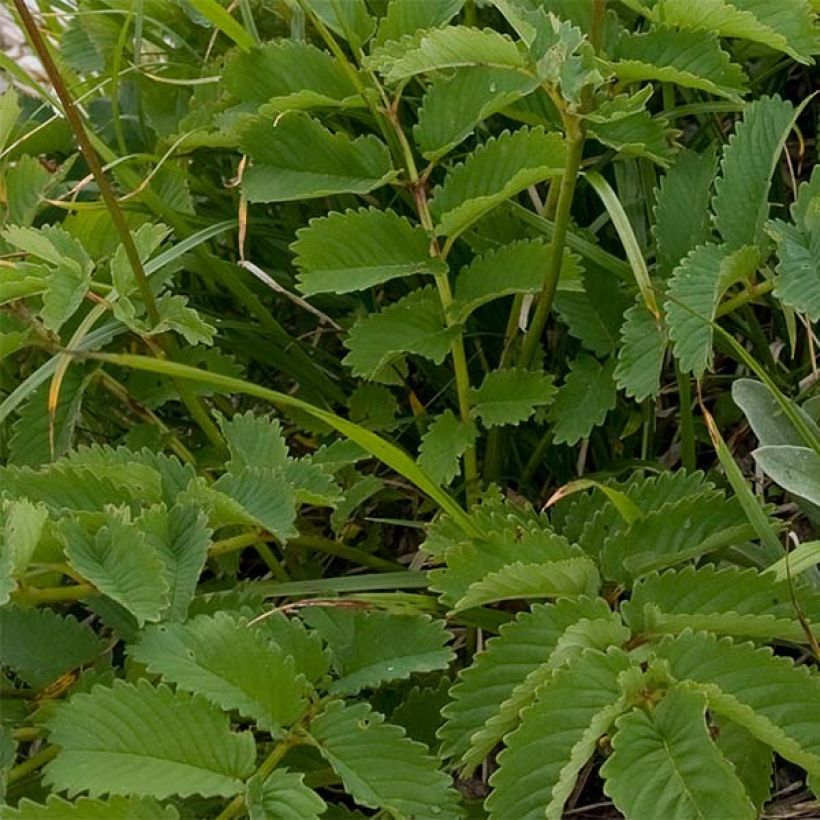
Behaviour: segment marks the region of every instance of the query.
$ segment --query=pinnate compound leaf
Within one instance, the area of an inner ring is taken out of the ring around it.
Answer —
[[[711,364],[713,331],[712,326],[720,299],[729,287],[752,276],[761,260],[755,247],[746,246],[732,250],[709,243],[692,251],[675,270],[670,280],[665,307],[670,336],[681,367],[700,378]]]
[[[435,817],[441,820],[454,820],[460,816],[458,796],[446,775],[438,770],[435,759],[428,754],[424,745],[408,739],[400,727],[384,722],[383,716],[364,703],[347,705],[339,701],[331,701],[311,723],[310,731],[322,755],[340,777],[346,790],[358,804],[375,809],[385,809],[406,817]]]
[[[289,820],[294,817],[300,820],[318,820],[319,816],[327,809],[327,805],[323,799],[303,782],[303,774],[276,768],[264,781],[256,774],[247,782],[246,802],[250,820]]]
[[[179,688],[201,695],[226,711],[235,709],[267,731],[277,732],[297,719],[306,707],[305,695],[306,681],[297,673],[295,661],[270,640],[264,631],[251,627],[242,619],[227,613],[218,613],[213,616],[200,616],[184,624],[159,625],[145,630],[130,651],[131,656],[167,682],[175,684]]]
[[[516,562],[488,575],[471,585],[464,596],[456,604],[453,610],[458,611],[505,600],[585,595],[590,596],[596,595],[600,586],[600,576],[594,561],[585,557],[576,557],[542,564]]]
[[[44,804],[38,804],[27,798],[23,798],[16,807],[0,806],[0,816],[5,820],[125,820],[177,820],[179,814],[173,806],[162,806],[151,798],[113,796],[104,800],[85,797],[81,797],[72,802],[67,801],[57,795],[49,795]]]
[[[146,534],[137,529],[126,508],[110,508],[105,515],[105,522],[93,535],[74,520],[64,520],[61,526],[61,534],[65,544],[65,553],[72,567],[108,597],[127,609],[141,625],[148,621],[157,621],[169,604],[169,584],[166,576],[165,565]]]
[[[414,138],[423,156],[430,161],[437,161],[469,136],[478,124],[493,115],[500,112],[519,99],[535,90],[539,84],[537,79],[513,70],[480,66],[472,66],[459,70],[451,76],[440,75],[433,79],[428,88],[418,113],[418,123],[414,128]]]
[[[715,171],[716,159],[714,151],[707,151],[702,154],[686,151],[680,155],[675,163],[661,179],[656,195],[654,234],[656,239],[658,270],[664,278],[668,277],[681,261],[694,248],[709,241],[712,235],[709,208],[711,189]]]
[[[646,308],[642,302],[630,308],[626,313],[624,323],[621,330],[621,348],[618,354],[618,363],[614,372],[616,383],[627,395],[638,401],[657,395],[660,390],[661,373],[666,350],[666,331],[660,323]]]
[[[243,174],[243,189],[250,202],[276,202],[315,198],[344,193],[365,194],[386,183],[396,175],[392,168],[387,147],[376,136],[369,135],[353,139],[342,133],[332,133],[315,120],[302,113],[295,112],[281,115],[274,120],[260,117],[248,124],[241,136],[241,148],[253,161],[253,165]]]
[[[346,72],[331,55],[309,44],[289,39],[283,39],[239,53],[227,63],[223,76],[226,88],[242,101],[258,107],[265,105],[264,113],[324,107],[341,107],[363,105],[356,89]]]
[[[41,537],[49,512],[43,505],[31,503],[28,499],[0,502],[0,522],[2,526],[0,533],[0,607],[9,601],[11,592],[15,590],[18,580],[24,573]]]
[[[406,35],[412,35],[420,29],[438,27],[445,24],[461,10],[464,0],[391,0],[380,23],[375,42],[381,44],[393,40],[399,40]]]
[[[806,314],[814,322],[820,321],[820,224],[813,229],[802,229],[795,225],[778,220],[773,220],[767,224],[767,229],[778,245],[777,281],[774,294],[782,302],[796,310]]]
[[[774,482],[787,491],[816,505],[820,504],[820,455],[813,450],[802,446],[779,445],[760,447],[752,453],[757,464]]]
[[[753,820],[757,813],[734,770],[711,739],[706,723],[706,699],[702,694],[671,688],[651,714],[636,708],[616,721],[617,730],[612,739],[613,752],[601,769],[606,791],[623,814],[635,820],[653,820],[659,816],[681,820],[712,815],[717,805],[725,816],[743,820]]]
[[[62,617],[53,610],[45,608],[25,610],[12,606],[0,608],[0,665],[13,669],[20,679],[36,690],[45,687],[65,672],[91,663],[105,651],[105,645],[89,627],[81,624],[72,616]]]
[[[441,186],[436,187],[430,206],[438,234],[452,237],[460,234],[487,212],[529,186],[561,173],[565,159],[565,145],[559,133],[545,131],[539,127],[503,132],[498,138],[492,137],[470,154],[467,159],[450,170]]]
[[[419,452],[418,462],[420,467],[437,482],[445,486],[455,478],[459,469],[459,460],[466,450],[475,444],[479,433],[472,421],[465,422],[458,419],[452,411],[446,410],[435,419],[422,437]]]
[[[624,652],[613,649],[606,654],[589,650],[569,666],[560,670],[538,690],[535,702],[521,714],[521,726],[506,738],[507,747],[498,757],[499,768],[489,781],[495,789],[486,802],[492,820],[545,817],[551,820],[559,820],[579,772],[595,751],[597,742],[625,707],[619,677],[630,668],[630,661]]]
[[[625,83],[649,81],[668,82],[736,100],[744,93],[745,87],[743,71],[739,65],[731,62],[730,55],[721,49],[719,39],[702,31],[675,30],[662,25],[646,33],[628,35],[620,39],[616,52],[617,61],[613,67],[620,81]]]
[[[516,425],[529,418],[538,407],[549,405],[554,399],[557,392],[552,375],[517,368],[488,372],[479,387],[471,389],[471,399],[474,406],[474,412],[486,427],[505,425]]]
[[[288,449],[279,421],[263,415],[256,415],[249,411],[243,413],[236,413],[230,419],[220,418],[220,428],[226,440],[230,453],[230,459],[227,466],[229,471],[240,473],[244,468],[277,469],[285,466],[288,461]]]
[[[365,60],[365,66],[380,72],[388,83],[396,83],[422,73],[478,65],[504,68],[521,69],[525,68],[525,57],[521,49],[508,37],[496,31],[465,26],[449,26],[420,32],[413,36],[408,36],[377,49]]]
[[[763,237],[763,231],[769,211],[768,195],[772,176],[777,166],[786,140],[793,126],[797,111],[791,103],[776,97],[763,97],[751,103],[744,109],[743,120],[739,123],[724,150],[721,162],[721,175],[716,181],[713,203],[716,225],[728,248],[734,250],[746,245],[759,245]]]
[[[452,701],[443,710],[446,721],[438,733],[442,741],[441,756],[461,760],[489,722],[498,715],[501,707],[530,674],[547,664],[560,638],[570,626],[584,618],[604,618],[610,614],[609,607],[603,599],[565,598],[551,604],[535,604],[529,612],[519,613],[515,620],[502,626],[499,635],[489,640],[484,651],[476,655],[473,664],[461,671],[458,681],[451,690]]]
[[[572,445],[589,436],[593,429],[603,423],[609,411],[615,407],[616,399],[616,388],[613,378],[613,374],[616,362],[612,358],[603,366],[590,356],[580,356],[570,364],[571,369],[548,412],[548,416],[554,425],[554,440],[556,444],[564,443]]]
[[[445,630],[443,621],[433,621],[427,616],[406,616],[377,611],[365,611],[343,608],[317,607],[305,610],[303,617],[325,640],[331,652],[333,666],[338,677],[330,686],[330,692],[348,695],[355,694],[365,688],[375,688],[387,681],[409,678],[413,674],[446,668],[455,655],[446,645],[452,636]]]
[[[656,653],[659,658],[668,662],[671,673],[683,686],[706,694],[710,710],[733,721],[770,746],[779,754],[816,776],[820,771],[820,680],[805,667],[795,666],[790,658],[774,656],[769,648],[755,648],[751,643],[737,644],[727,638],[720,639],[705,632],[695,633],[687,631],[676,638],[667,640],[658,646]]]
[[[252,772],[256,755],[255,743],[251,732],[234,733],[230,729],[228,716],[202,698],[171,690],[164,686],[154,687],[144,679],[133,685],[117,679],[110,688],[97,686],[89,693],[76,694],[58,707],[48,722],[52,742],[60,747],[60,752],[45,770],[45,781],[54,788],[72,795],[84,790],[94,797],[104,794],[146,796],[162,799],[172,795],[187,796],[194,795],[231,797],[243,788],[242,780]]]
[[[397,302],[376,313],[357,321],[346,338],[345,345],[350,351],[343,361],[351,368],[354,375],[385,383],[396,383],[398,376],[392,368],[397,365],[404,354],[410,353],[429,359],[438,365],[444,360],[457,329],[446,325],[443,310],[437,294],[431,287],[416,290]]]
[[[326,217],[311,220],[309,226],[298,231],[297,240],[290,248],[297,254],[294,262],[300,271],[299,288],[307,295],[326,292],[343,293],[361,290],[384,283],[396,278],[425,273],[434,274],[446,272],[446,264],[430,257],[430,238],[422,227],[413,225],[393,211],[370,208],[331,214]]]

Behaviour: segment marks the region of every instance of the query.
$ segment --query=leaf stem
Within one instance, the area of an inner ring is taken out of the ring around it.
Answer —
[[[32,604],[59,603],[80,600],[98,595],[96,588],[90,584],[78,584],[49,588],[27,587],[19,589],[12,593],[12,598],[17,602]]]
[[[59,751],[59,747],[55,746],[47,746],[47,747],[11,769],[8,773],[6,783],[10,785],[23,779],[36,771],[55,757]]]

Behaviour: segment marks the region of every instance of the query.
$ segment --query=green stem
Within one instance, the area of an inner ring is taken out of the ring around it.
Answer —
[[[689,375],[681,370],[676,359],[676,376],[679,395],[680,441],[680,454],[682,466],[688,471],[694,471],[696,467],[696,446],[694,432],[694,421],[693,417],[691,384]]]
[[[12,730],[12,738],[18,742],[31,742],[40,738],[43,734],[44,730],[40,727],[34,726],[28,727],[19,727]]]
[[[716,318],[720,318],[738,309],[759,297],[772,291],[776,284],[776,280],[770,279],[748,287],[747,289],[723,302],[718,308],[715,315]]]
[[[12,768],[8,773],[6,783],[10,785],[23,779],[36,771],[54,758],[58,753],[60,749],[56,746],[48,746],[25,761]]]
[[[12,598],[17,602],[32,604],[59,603],[80,600],[98,595],[97,590],[90,583],[48,588],[26,587],[19,589],[12,593]]]

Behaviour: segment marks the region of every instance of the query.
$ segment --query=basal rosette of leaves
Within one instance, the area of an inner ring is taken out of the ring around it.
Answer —
[[[69,7],[13,2],[47,76],[33,76],[0,55],[11,86],[0,98],[0,810],[1,818],[561,817],[590,803],[629,818],[760,817],[778,779],[810,805],[820,778],[820,684],[817,677],[820,445],[816,324],[820,314],[820,196],[812,67],[820,46],[816,4],[806,0],[399,0],[81,1]]]

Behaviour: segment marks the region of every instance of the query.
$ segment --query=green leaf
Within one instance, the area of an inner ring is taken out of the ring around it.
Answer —
[[[397,175],[392,169],[388,148],[375,136],[369,135],[353,139],[342,133],[332,133],[315,120],[299,112],[282,114],[274,120],[256,117],[242,132],[241,148],[254,162],[243,174],[243,190],[250,202],[278,202],[315,198],[344,193],[365,194],[385,184]]]
[[[514,620],[502,626],[498,637],[491,638],[483,651],[476,655],[471,665],[460,672],[458,681],[451,691],[452,700],[443,711],[446,721],[438,733],[442,741],[441,756],[463,760],[470,747],[481,742],[484,730],[500,713],[501,707],[529,676],[548,662],[560,638],[570,626],[583,618],[605,618],[611,610],[603,599],[565,598],[550,604],[535,604],[530,611],[519,613]]]
[[[722,717],[717,723],[717,736],[715,741],[721,753],[732,765],[757,811],[756,818],[760,813],[765,803],[769,800],[771,792],[773,760],[772,750],[742,727]]]
[[[390,429],[396,425],[396,416],[399,411],[399,405],[392,391],[385,386],[369,383],[359,384],[348,399],[349,417],[353,420],[371,429]]]
[[[757,813],[734,770],[712,741],[706,723],[706,699],[702,694],[671,688],[651,714],[636,708],[616,721],[617,730],[612,739],[613,752],[602,768],[606,792],[624,815],[635,820],[652,820],[660,816],[674,820],[688,820],[695,817],[709,817],[718,805],[725,816],[745,820],[755,820]]]
[[[454,820],[461,815],[458,796],[446,775],[436,769],[436,760],[428,755],[424,746],[407,738],[401,728],[384,722],[384,717],[363,703],[347,705],[339,701],[331,701],[311,723],[310,731],[322,755],[341,778],[346,790],[358,804],[375,809],[384,809],[406,817],[436,817],[442,820]]]
[[[189,5],[200,15],[210,22],[213,26],[242,48],[247,49],[254,45],[254,39],[242,25],[231,17],[230,12],[223,7],[217,0],[185,0]]]
[[[239,522],[253,523],[267,530],[284,542],[295,535],[296,503],[294,491],[279,470],[252,468],[246,468],[237,473],[225,473],[213,486],[213,490],[232,500],[241,510]]]
[[[456,603],[454,610],[458,611],[505,600],[582,595],[596,595],[600,586],[600,577],[593,561],[585,557],[576,557],[542,564],[517,562],[510,564],[472,584],[463,598]]]
[[[254,739],[250,732],[235,733],[230,730],[228,716],[202,698],[171,690],[164,686],[154,687],[143,679],[133,685],[117,679],[111,688],[97,686],[88,694],[77,694],[59,706],[48,724],[52,741],[61,751],[45,770],[45,781],[54,788],[72,795],[85,790],[93,797],[104,793],[155,797],[159,800],[172,795],[186,796],[193,795],[231,797],[243,788],[242,780],[252,772],[256,755]]]
[[[783,581],[796,576],[820,563],[820,541],[813,541],[800,544],[777,561],[766,568],[766,573],[771,573],[776,581]]]
[[[674,164],[661,179],[656,195],[654,234],[656,239],[658,271],[664,278],[668,277],[681,261],[696,247],[709,241],[712,236],[709,208],[712,183],[715,173],[716,158],[713,149],[700,154],[690,151],[682,152]]]
[[[136,528],[126,507],[106,511],[104,524],[93,535],[74,520],[63,520],[61,534],[65,544],[65,553],[70,564],[104,594],[131,612],[139,624],[159,620],[169,603],[169,587],[163,562],[145,534]]]
[[[327,809],[327,804],[317,793],[303,783],[304,774],[276,768],[264,781],[256,774],[247,782],[246,803],[250,820],[290,820],[295,817],[301,820],[318,820],[319,816]]]
[[[8,603],[11,593],[15,590],[18,581],[24,573],[41,537],[49,512],[44,506],[23,499],[9,502],[0,502],[0,521],[2,525],[0,532],[0,607]]]
[[[424,229],[397,215],[394,211],[371,208],[332,214],[326,217],[311,220],[308,227],[297,231],[298,240],[290,247],[296,255],[294,262],[300,271],[299,288],[307,295],[326,292],[343,293],[361,290],[398,278],[419,274],[437,274],[446,272],[446,265],[439,260],[430,257],[430,238]]]
[[[561,136],[554,132],[547,133],[541,128],[523,128],[513,132],[506,131],[496,138],[492,137],[470,154],[466,161],[451,169],[442,185],[436,187],[430,206],[437,233],[451,239],[460,234],[489,211],[517,193],[536,183],[561,174],[565,159],[565,147]]]
[[[224,612],[211,616],[201,616],[183,624],[164,624],[145,630],[130,651],[131,656],[165,681],[206,698],[226,711],[235,709],[267,731],[277,733],[297,719],[306,708],[305,680],[297,674],[295,660],[277,649],[263,631],[248,626],[246,621]]]
[[[423,436],[419,448],[418,463],[432,478],[445,487],[459,474],[459,461],[468,448],[474,446],[478,436],[478,431],[472,421],[463,422],[454,415],[452,411],[446,410],[433,421]]]
[[[222,77],[226,88],[243,102],[259,107],[264,105],[263,113],[269,113],[329,107],[357,107],[364,104],[350,78],[339,63],[329,54],[309,44],[289,39],[283,39],[236,54],[226,65]]]
[[[722,50],[718,38],[701,31],[676,30],[665,26],[659,26],[644,34],[628,34],[619,41],[615,55],[617,59],[613,66],[620,82],[627,83],[649,81],[667,82],[736,100],[745,92],[745,78],[742,68],[731,60],[729,54]]]
[[[498,755],[499,768],[489,780],[494,789],[486,803],[491,820],[544,817],[557,820],[562,816],[563,808],[573,789],[577,775],[595,751],[599,737],[604,734],[625,706],[618,678],[631,667],[628,657],[618,649],[605,654],[589,650],[569,666],[556,673],[537,693],[537,700],[521,714],[521,726],[506,738],[507,748]]]
[[[724,150],[721,162],[721,176],[716,180],[713,204],[716,225],[729,249],[734,250],[748,244],[759,245],[763,237],[763,231],[769,211],[768,195],[772,176],[777,166],[786,140],[798,113],[792,104],[777,97],[764,97],[754,101],[745,107],[742,121],[737,126]]]
[[[774,294],[783,303],[798,311],[807,314],[813,323],[820,321],[820,230],[807,231],[779,220],[774,220],[767,223],[767,230],[777,243],[778,249],[777,279]]]
[[[471,400],[475,413],[486,427],[505,425],[516,425],[532,416],[537,407],[549,405],[553,400],[557,392],[552,375],[520,369],[509,369],[487,372],[479,388],[471,388]]]
[[[128,296],[139,291],[134,272],[124,246],[120,243],[117,247],[111,259],[111,276],[113,285],[120,296]],[[133,234],[133,240],[141,262],[145,263],[156,251],[169,234],[169,228],[162,224],[147,223],[139,227]]]
[[[809,64],[816,49],[816,43],[810,5],[804,0],[785,0],[774,5],[764,0],[697,0],[666,0],[661,4],[653,4],[652,19],[658,19],[661,14],[666,25],[714,33],[722,37],[740,38],[763,44],[775,50],[787,53],[799,62]]]
[[[670,335],[681,369],[692,372],[699,379],[711,367],[713,330],[713,323],[720,300],[724,292],[735,283],[748,280],[755,273],[761,257],[755,247],[744,246],[733,251],[708,243],[692,251],[675,270],[670,280],[665,307]]]
[[[151,798],[127,797],[113,796],[104,800],[82,797],[73,802],[69,802],[56,795],[49,795],[44,804],[38,804],[27,798],[23,798],[15,808],[3,806],[0,810],[3,820],[124,820],[177,820],[179,814],[173,806],[162,806]]]
[[[407,35],[412,35],[420,29],[437,27],[445,24],[461,10],[464,0],[390,0],[385,15],[380,22],[375,41],[379,45],[391,40],[398,40]]]
[[[260,622],[254,625],[254,629],[263,631],[286,656],[290,656],[295,660],[297,671],[305,676],[310,682],[317,682],[325,676],[330,666],[330,653],[323,645],[321,638],[316,632],[307,630],[300,619],[288,617],[280,611],[272,614]]]
[[[614,149],[622,156],[644,157],[665,168],[669,166],[673,160],[676,152],[672,143],[677,133],[668,127],[668,122],[662,117],[653,117],[648,111],[640,111],[630,116],[598,123],[590,122],[588,129],[589,134],[605,145]]]
[[[338,677],[330,686],[330,692],[351,696],[366,688],[375,688],[387,681],[405,679],[414,674],[446,668],[455,655],[446,644],[451,638],[442,621],[433,621],[427,616],[406,616],[377,611],[365,611],[342,608],[317,607],[304,610],[303,619],[324,638],[331,652],[333,666]]]
[[[229,472],[239,473],[246,468],[268,469],[273,470],[284,467],[289,461],[288,451],[279,420],[248,411],[244,413],[235,413],[229,420],[222,417],[219,421],[220,428],[224,436],[230,452],[230,459],[227,466]]]
[[[375,19],[369,14],[365,0],[347,0],[343,2],[336,0],[310,0],[310,10],[320,18],[332,31],[346,39],[350,44],[355,52],[368,40],[373,33],[376,23]]]
[[[3,637],[0,643],[0,664],[13,670],[26,683],[34,689],[44,688],[67,671],[92,663],[105,651],[106,646],[89,627],[81,624],[72,616],[62,617],[52,610],[46,608],[23,610],[12,606],[0,608],[0,633]]]
[[[752,453],[757,465],[778,485],[789,492],[815,504],[820,504],[820,454],[806,447],[781,445],[760,447]]]
[[[769,648],[756,648],[751,644],[736,644],[727,638],[720,639],[706,633],[692,633],[687,631],[677,638],[668,640],[658,646],[656,653],[659,658],[668,662],[671,674],[688,688],[703,692],[707,697],[710,710],[733,721],[770,746],[780,755],[802,767],[815,776],[820,772],[820,710],[820,678],[810,674],[808,668],[795,666],[791,658],[775,657]]]
[[[418,122],[414,129],[414,138],[423,156],[430,161],[437,161],[468,137],[479,123],[497,113],[502,112],[511,104],[538,88],[538,80],[516,71],[482,66],[472,66],[457,70],[452,76],[439,75],[432,80],[418,110]]]
[[[193,599],[200,575],[205,565],[211,540],[211,531],[208,527],[206,518],[201,509],[192,505],[177,504],[169,509],[159,505],[146,509],[137,521],[137,525],[146,536],[164,565],[165,577],[168,584],[170,603],[162,615],[163,620],[176,621],[185,620],[189,606]]]
[[[441,303],[435,290],[430,287],[416,290],[379,312],[367,316],[357,321],[345,340],[345,345],[350,351],[343,361],[351,368],[353,375],[389,384],[399,382],[398,373],[392,369],[398,364],[405,353],[413,354],[429,359],[438,365],[444,360],[457,329],[446,325]]]
[[[614,409],[616,402],[616,387],[612,377],[616,362],[612,358],[603,366],[591,357],[582,355],[572,361],[570,371],[565,380],[548,412],[548,417],[553,424],[554,443],[574,444],[583,438],[587,438],[594,428],[602,424],[610,410]]]
[[[421,73],[478,65],[502,68],[523,69],[526,63],[524,54],[510,38],[496,31],[465,26],[449,26],[444,28],[434,28],[386,45],[375,50],[365,61],[365,67],[377,71],[383,75],[387,83],[397,83]]]
[[[549,250],[545,243],[537,239],[514,241],[479,256],[459,272],[456,282],[454,301],[450,308],[451,315],[456,322],[463,323],[476,309],[493,300],[517,293],[538,293],[542,288]],[[579,258],[569,252],[565,252],[560,275],[560,285],[568,287],[577,285],[580,273]]]

